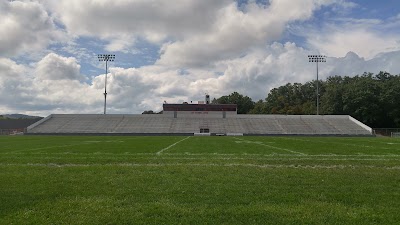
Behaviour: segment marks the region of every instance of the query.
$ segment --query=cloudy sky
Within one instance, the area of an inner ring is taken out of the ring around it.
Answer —
[[[116,54],[116,61],[109,63],[107,109],[108,113],[140,113],[146,110],[160,111],[164,101],[171,103],[203,100],[205,93],[209,93],[212,98],[230,94],[235,91],[250,97],[255,101],[265,98],[270,89],[291,82],[305,82],[316,79],[315,63],[308,63],[307,54],[323,54],[328,56],[327,62],[320,66],[320,75],[322,79],[332,75],[352,76],[366,72],[386,71],[395,74],[400,74],[400,5],[397,0],[182,0],[36,0],[26,1],[0,0],[0,114],[19,113],[44,116],[53,113],[103,113],[105,73],[105,63],[98,61],[97,54]]]

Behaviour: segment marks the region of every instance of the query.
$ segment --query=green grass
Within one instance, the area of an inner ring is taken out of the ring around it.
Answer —
[[[0,224],[399,224],[400,217],[400,139],[380,138],[283,137],[132,137],[52,136],[0,136]]]

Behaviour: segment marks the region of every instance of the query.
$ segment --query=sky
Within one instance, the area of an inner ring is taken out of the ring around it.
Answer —
[[[308,61],[308,54],[321,54],[327,56],[326,62],[319,65],[320,80],[334,75],[347,76],[361,75],[365,72],[377,73],[383,70],[392,74],[400,74],[400,5],[397,0],[183,0],[36,0],[24,1],[0,0],[0,115],[17,113],[40,116],[56,113],[81,113],[102,114],[104,105],[105,63],[98,60],[97,54],[115,54],[115,62],[108,62],[107,89],[107,114],[139,114],[146,110],[161,111],[163,102],[175,103],[203,101],[206,92],[214,99],[235,91],[250,97],[255,101],[265,98],[271,89],[290,83],[311,81],[316,79],[316,65]]]

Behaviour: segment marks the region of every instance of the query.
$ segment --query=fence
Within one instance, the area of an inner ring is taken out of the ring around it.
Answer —
[[[400,132],[400,128],[375,128],[377,129],[373,129],[375,135],[386,136],[390,137],[392,132]]]

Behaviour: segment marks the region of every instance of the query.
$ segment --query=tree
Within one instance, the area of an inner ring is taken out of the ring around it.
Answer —
[[[332,114],[339,115],[344,114],[343,107],[343,95],[345,84],[344,79],[340,76],[331,76],[333,77],[328,77],[325,83],[325,88],[324,93],[321,97],[321,110],[322,114]]]
[[[349,115],[372,127],[400,127],[400,75],[395,76],[385,72],[381,72],[375,75],[371,73],[366,73],[354,77],[344,76],[332,76],[327,78],[326,81],[319,81],[320,91],[320,114],[344,114]],[[277,114],[316,114],[316,85],[315,80],[304,84],[294,83],[290,83],[273,89],[269,92],[265,103],[266,113]],[[257,102],[257,110],[253,110],[254,112],[261,111],[258,108],[262,108],[262,102]]]
[[[144,114],[157,114],[153,112],[155,111],[151,110],[147,110],[141,113]]]
[[[241,95],[237,92],[233,92],[233,93],[227,96],[223,96],[217,99],[213,99],[212,103],[217,104],[237,104],[237,105],[238,111],[237,109],[238,114],[246,114],[250,112],[254,107],[255,104],[250,97]]]
[[[266,114],[267,112],[267,105],[265,101],[261,100],[260,100],[255,103],[254,108],[249,111],[249,114]]]
[[[348,114],[356,118],[362,122],[370,126],[375,127],[379,127],[382,122],[383,111],[382,110],[382,102],[380,102],[380,94],[382,91],[382,89],[378,82],[373,79],[373,73],[365,73],[361,76],[354,77],[350,83],[345,85],[346,89],[345,87],[343,94],[343,111]]]
[[[266,112],[273,114],[311,114],[315,113],[316,109],[313,104],[315,97],[315,93],[312,81],[304,85],[297,83],[292,84],[288,83],[285,85],[271,90],[266,99]]]

